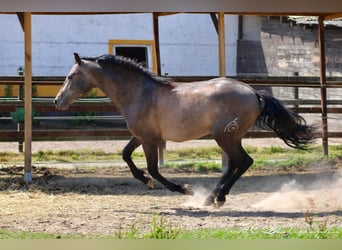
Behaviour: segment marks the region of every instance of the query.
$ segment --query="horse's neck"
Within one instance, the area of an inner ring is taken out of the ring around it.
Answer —
[[[102,81],[102,86],[100,88],[112,101],[122,115],[125,116],[132,105],[136,102],[138,97],[144,88],[143,83],[143,78],[138,78],[134,76],[120,75],[117,74],[110,79]]]

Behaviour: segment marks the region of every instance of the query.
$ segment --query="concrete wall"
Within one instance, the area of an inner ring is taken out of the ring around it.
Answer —
[[[94,56],[108,53],[108,39],[132,39],[149,40],[153,39],[152,14],[132,14],[130,15],[101,15],[51,16],[37,15],[32,16],[33,76],[62,76],[67,74],[73,62],[72,52],[77,52],[85,56]],[[178,14],[169,16],[160,17],[160,35],[162,72],[171,75],[218,75],[218,60],[217,35],[209,15]],[[16,15],[0,15],[0,75],[5,76],[17,75],[17,68],[24,65],[24,52],[23,33]],[[235,75],[236,70],[237,16],[226,16],[227,73]]]

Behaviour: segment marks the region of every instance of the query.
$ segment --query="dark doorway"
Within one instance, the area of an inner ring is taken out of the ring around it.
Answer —
[[[140,63],[145,67],[147,67],[148,63],[148,51],[146,47],[140,47],[116,46],[115,49],[115,54],[123,56],[128,57],[135,60],[139,63]]]

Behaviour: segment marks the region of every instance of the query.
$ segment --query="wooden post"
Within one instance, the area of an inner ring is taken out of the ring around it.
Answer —
[[[18,100],[22,101],[24,98],[24,86],[20,84],[18,87]],[[18,149],[19,153],[23,153],[24,151],[24,138],[20,138],[18,141]],[[19,132],[24,130],[24,124],[20,122],[18,122],[17,125],[17,131]],[[18,75],[24,78],[24,69],[21,67],[19,67],[18,70]]]
[[[161,70],[160,53],[159,35],[159,20],[158,13],[153,13],[153,24],[154,38],[156,54],[156,72],[154,72],[160,76],[161,74]]]
[[[156,71],[155,73],[160,76],[161,74],[161,66],[160,53],[159,34],[159,18],[158,13],[153,12],[153,24],[154,38],[156,54]],[[166,147],[166,142],[164,141],[160,143],[158,149],[158,163],[160,167],[163,166],[164,166],[164,155]]]
[[[219,64],[219,76],[222,77],[226,77],[226,62],[225,41],[225,30],[224,15],[223,11],[218,14],[218,44]],[[227,154],[226,153],[222,151],[222,173],[226,172],[228,170],[229,164],[229,158]]]
[[[219,76],[222,77],[226,77],[226,62],[225,43],[225,30],[224,17],[224,13],[222,12],[221,11],[218,15],[218,29],[219,31],[218,35],[219,39],[218,43],[219,51]]]
[[[328,130],[327,109],[327,94],[326,87],[327,89],[326,82],[326,65],[325,44],[324,22],[324,18],[323,16],[319,16],[318,21],[319,19],[318,32],[318,36],[320,52],[320,79],[321,101],[322,123],[322,137],[323,151],[325,156],[329,155],[328,154]]]
[[[24,16],[24,26],[25,62],[25,84],[24,88],[25,96],[25,121],[24,126],[25,126],[24,130],[25,136],[25,153],[24,180],[27,184],[32,182],[31,163],[31,156],[32,148],[31,150],[32,140],[32,48],[31,25],[31,13],[25,11]]]

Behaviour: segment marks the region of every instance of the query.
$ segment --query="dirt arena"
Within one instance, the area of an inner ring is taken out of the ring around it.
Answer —
[[[52,168],[48,166],[41,166],[34,168],[34,182],[27,188],[22,182],[22,168],[18,166],[2,166],[0,173],[0,228],[52,232],[63,234],[71,233],[92,234],[115,234],[122,230],[138,229],[142,232],[150,230],[152,219],[163,218],[166,225],[178,228],[188,229],[211,228],[262,228],[295,227],[306,228],[310,226],[327,227],[342,226],[342,159],[335,161],[306,168],[298,168],[290,170],[278,170],[266,169],[262,171],[249,171],[237,182],[223,207],[219,208],[202,206],[205,197],[214,186],[219,178],[219,173],[201,173],[189,171],[178,171],[165,168],[160,169],[164,176],[178,183],[192,184],[195,192],[195,196],[186,196],[168,191],[157,182],[155,190],[150,190],[141,183],[133,178],[124,163],[100,168],[78,168],[74,166],[66,168]],[[94,147],[95,142],[59,143],[49,144],[55,149],[85,147]],[[125,142],[98,142],[101,149],[111,151],[122,146]],[[280,140],[265,141],[253,140],[254,145],[259,146],[281,144]],[[34,143],[33,150],[47,149],[47,143]],[[1,144],[0,148],[5,147],[7,151],[16,150],[18,145]],[[209,145],[214,142],[197,141],[184,146],[197,147],[197,143]],[[185,147],[180,144],[168,144],[168,148]]]

